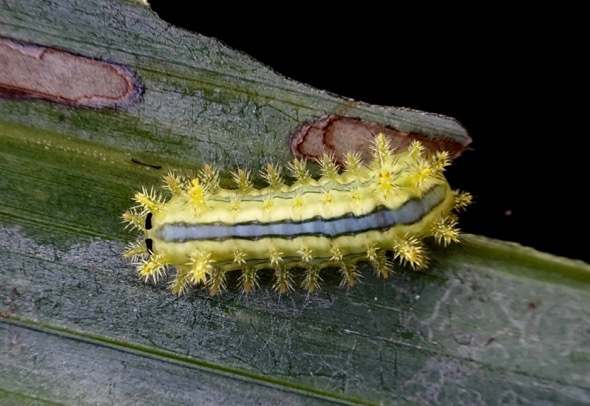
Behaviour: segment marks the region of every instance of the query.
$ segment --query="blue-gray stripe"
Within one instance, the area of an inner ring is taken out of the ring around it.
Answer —
[[[445,196],[445,188],[441,184],[429,190],[421,199],[412,199],[396,210],[382,208],[360,217],[346,216],[333,219],[314,218],[303,222],[249,223],[232,225],[218,224],[201,224],[197,225],[182,223],[164,224],[157,232],[157,236],[167,242],[183,242],[195,240],[256,239],[271,237],[293,238],[305,235],[314,235],[332,237],[343,235],[360,233],[372,230],[382,230],[390,228],[396,225],[408,225],[417,222],[444,200]]]

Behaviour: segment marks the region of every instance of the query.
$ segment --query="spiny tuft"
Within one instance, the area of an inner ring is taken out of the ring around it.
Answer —
[[[324,153],[320,159],[319,162],[322,177],[328,180],[332,180],[336,179],[339,175],[339,171],[333,156]]]
[[[301,257],[302,261],[307,262],[311,262],[313,259],[312,251],[311,249],[307,247],[304,247],[297,251],[297,253],[302,256]]]
[[[343,255],[340,249],[336,247],[332,247],[330,251],[330,253],[332,256],[330,259],[330,261],[335,262],[341,262],[343,259]]]
[[[266,166],[265,170],[261,172],[262,176],[268,184],[268,188],[275,190],[280,190],[284,186],[283,179],[281,171],[281,168],[269,162]]]
[[[189,267],[180,267],[177,269],[177,273],[174,279],[170,282],[169,287],[173,294],[180,296],[184,294],[188,291],[190,284],[190,279],[191,273]]]
[[[379,133],[375,138],[374,143],[372,148],[374,165],[378,168],[387,168],[391,166],[392,160],[392,149],[389,141],[383,133]]]
[[[293,289],[292,280],[292,275],[286,267],[282,266],[275,267],[274,275],[275,279],[273,286],[274,290],[282,294]]]
[[[340,286],[347,286],[351,287],[355,285],[360,282],[362,276],[358,270],[357,264],[347,264],[343,263],[339,271],[341,275],[342,279],[341,278]]]
[[[311,266],[305,270],[305,276],[302,282],[302,287],[310,293],[320,290],[320,283],[322,280],[319,274],[321,270],[315,266]]]
[[[453,190],[454,200],[454,205],[453,210],[457,211],[461,211],[465,210],[468,206],[472,204],[473,200],[473,196],[470,193],[458,190]]]
[[[242,169],[236,169],[238,170],[232,173],[232,177],[235,184],[238,190],[243,194],[247,193],[254,189],[253,184],[251,177],[250,172]]]
[[[380,249],[374,245],[367,249],[367,258],[373,267],[376,273],[376,275],[385,279],[388,278],[389,274],[392,270],[392,265],[385,254],[385,251]]]
[[[183,176],[171,171],[166,175],[164,177],[164,185],[167,190],[174,196],[178,196],[185,192],[187,185],[187,180]]]
[[[344,173],[351,175],[355,175],[360,171],[363,166],[363,163],[360,154],[356,152],[352,152],[348,151],[345,155],[343,163],[344,163]]]
[[[283,260],[282,256],[284,254],[275,248],[271,248],[269,252],[269,260],[271,267],[276,267],[280,266],[280,265]]]
[[[207,164],[198,172],[204,189],[209,193],[212,194],[217,192],[219,188],[220,182],[219,174],[219,170],[214,168],[211,165]]]
[[[390,171],[386,169],[381,169],[378,173],[375,179],[375,188],[385,196],[387,196],[394,192],[394,191],[397,186],[395,182],[394,177]]]
[[[416,164],[411,170],[412,173],[411,178],[413,183],[419,188],[423,188],[430,179],[437,174],[437,172],[433,165],[431,161],[422,158],[418,158]]]
[[[233,263],[237,265],[245,265],[246,263],[246,254],[242,251],[238,249],[235,249],[233,253]]]
[[[459,239],[460,231],[457,225],[457,221],[455,216],[445,216],[445,217],[438,219],[433,223],[431,231],[437,243],[445,247],[453,243],[457,243],[461,240]]]
[[[207,197],[208,194],[201,182],[198,178],[195,178],[190,181],[190,184],[187,191],[188,199],[191,204],[197,211],[197,212],[206,207]]]
[[[402,265],[408,264],[412,269],[417,270],[425,268],[427,264],[426,251],[424,245],[417,237],[406,235],[403,237],[399,237],[395,239],[393,245],[394,259],[398,259]]]
[[[142,188],[142,192],[137,192],[134,197],[134,201],[139,205],[133,209],[140,210],[140,215],[143,216],[147,215],[147,213],[152,212],[152,213],[160,211],[161,207],[163,206],[163,202],[162,198],[153,188],[148,191],[144,188]]]
[[[434,170],[438,173],[440,173],[444,172],[451,162],[450,161],[450,156],[448,152],[446,151],[437,151],[432,159],[432,166]]]
[[[421,158],[424,150],[425,149],[423,145],[420,141],[416,140],[414,140],[410,145],[407,150],[409,155],[415,159]]]
[[[207,282],[208,277],[214,269],[213,264],[215,261],[211,258],[212,254],[211,252],[203,251],[198,250],[190,255],[190,260],[188,264],[190,267],[190,276],[192,284],[201,284]]]
[[[148,253],[148,251],[144,241],[137,241],[139,242],[129,243],[127,246],[123,254],[123,257],[129,259],[133,262],[136,263],[139,261],[144,259]]]
[[[147,282],[151,278],[156,284],[166,273],[167,262],[162,254],[158,254],[156,255],[152,255],[149,259],[141,261],[137,266],[138,271],[140,276]]]
[[[240,282],[243,292],[247,293],[258,288],[259,286],[258,278],[257,273],[257,269],[253,267],[245,267],[242,271],[240,278]]]
[[[288,168],[290,173],[296,180],[300,184],[305,184],[309,183],[312,179],[306,163],[305,161],[295,158],[288,164]]]
[[[133,208],[123,213],[122,219],[125,224],[125,228],[138,229],[136,230],[142,231],[144,230],[145,222],[145,214],[141,213],[137,208]]]
[[[226,290],[226,272],[221,269],[215,268],[209,273],[209,277],[207,281],[207,284],[209,288],[209,292],[210,296],[214,296],[219,293]]]

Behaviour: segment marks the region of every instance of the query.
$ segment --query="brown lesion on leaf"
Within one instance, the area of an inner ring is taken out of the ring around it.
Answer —
[[[31,44],[22,44],[0,37],[0,97],[11,99],[37,98],[70,105],[103,108],[127,106],[138,100],[143,89],[137,76],[129,69],[123,66],[77,55],[58,49]]]
[[[466,149],[471,140],[468,136],[462,143],[449,138],[414,132],[408,133],[389,126],[364,120],[359,118],[348,117],[332,114],[305,123],[297,128],[291,136],[290,143],[292,153],[297,157],[309,160],[318,160],[325,154],[333,155],[336,161],[341,164],[346,153],[350,151],[359,153],[364,162],[370,161],[372,156],[370,147],[378,133],[382,133],[387,136],[392,146],[397,150],[404,150],[415,140],[419,140],[428,152],[448,151],[451,158],[456,158]]]

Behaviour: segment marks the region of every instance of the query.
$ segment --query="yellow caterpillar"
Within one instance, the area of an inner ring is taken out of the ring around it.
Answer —
[[[281,293],[293,288],[292,268],[302,268],[306,271],[301,286],[310,292],[318,289],[323,268],[339,268],[343,285],[353,286],[360,278],[355,264],[359,261],[369,261],[380,276],[387,277],[393,265],[385,252],[392,251],[394,260],[414,269],[423,269],[427,264],[426,251],[421,239],[431,237],[442,246],[459,241],[455,211],[465,208],[471,201],[470,194],[452,191],[443,174],[450,161],[446,151],[426,155],[420,142],[415,142],[405,151],[398,153],[392,151],[386,138],[379,133],[374,142],[371,162],[363,164],[357,154],[348,153],[341,171],[327,155],[320,160],[321,178],[312,179],[304,161],[294,159],[287,168],[295,180],[290,186],[284,183],[280,167],[269,164],[263,174],[268,186],[261,189],[254,188],[248,172],[239,170],[233,174],[236,189],[220,188],[218,171],[207,165],[196,178],[191,179],[171,174],[165,177],[165,186],[170,197],[166,199],[157,192],[144,190],[135,194],[135,206],[123,214],[124,222],[144,232],[144,239],[128,247],[123,256],[135,260],[141,278],[158,281],[172,265],[177,270],[170,287],[175,294],[185,293],[190,285],[207,285],[212,296],[226,288],[226,271],[241,270],[240,284],[246,292],[258,286],[257,271],[261,269],[274,269],[274,288]]]

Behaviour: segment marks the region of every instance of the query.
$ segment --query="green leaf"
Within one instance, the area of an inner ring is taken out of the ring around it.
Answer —
[[[417,112],[360,104],[287,80],[249,58],[214,41],[167,25],[141,4],[113,0],[44,2],[0,1],[0,35],[22,44],[34,43],[131,67],[146,89],[138,102],[111,110],[68,106],[41,100],[0,99],[0,404],[323,404],[586,404],[590,402],[590,265],[551,256],[514,244],[468,235],[462,245],[433,252],[433,266],[425,273],[399,272],[381,281],[365,266],[363,283],[352,289],[338,288],[339,276],[324,272],[323,292],[307,296],[300,292],[280,296],[271,290],[270,274],[259,291],[243,296],[231,281],[228,293],[212,298],[200,289],[177,299],[162,285],[143,284],[121,253],[133,236],[122,227],[120,216],[139,187],[159,183],[163,173],[170,168],[192,169],[207,161],[223,168],[238,165],[255,168],[268,161],[282,162],[289,158],[288,136],[301,123],[326,114],[337,113],[453,139],[466,140],[464,130],[453,120]],[[153,166],[133,163],[132,158]]]

